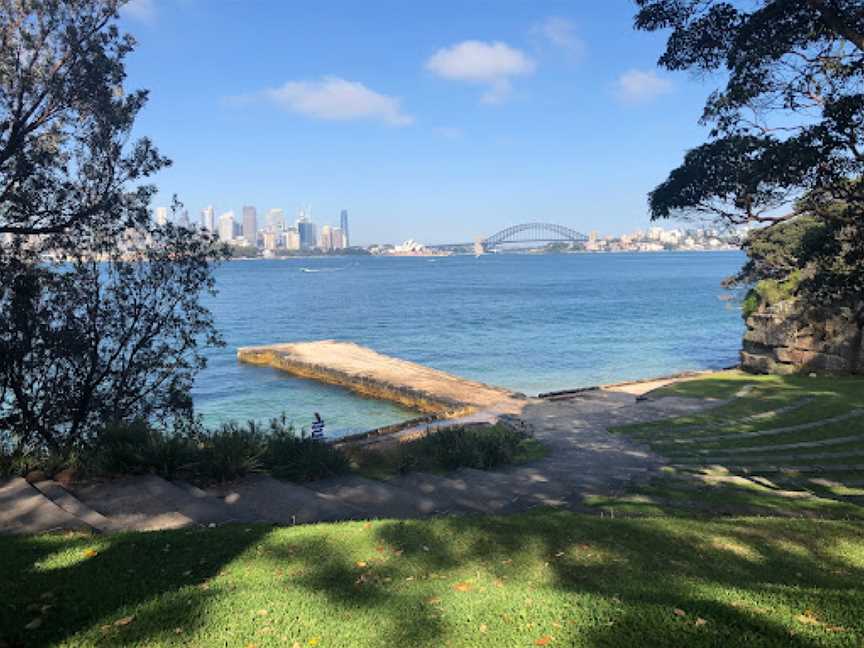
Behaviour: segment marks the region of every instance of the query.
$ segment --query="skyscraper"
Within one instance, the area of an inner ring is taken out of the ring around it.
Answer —
[[[340,216],[340,228],[342,231],[342,236],[345,248],[350,246],[349,226],[348,219],[348,212],[346,209],[342,209]]]
[[[242,223],[243,231],[243,236],[249,246],[257,246],[257,214],[255,206],[243,206],[243,219]]]
[[[200,224],[201,228],[205,229],[213,233],[216,229],[215,220],[215,208],[211,205],[201,210]]]
[[[218,234],[219,239],[225,242],[232,240],[234,236],[234,213],[230,211],[221,215],[219,219]]]
[[[189,228],[190,224],[189,215],[188,210],[185,209],[181,211],[180,216],[178,220],[178,224],[180,227]]]
[[[284,210],[277,208],[273,208],[268,211],[266,218],[266,226],[273,231],[280,232],[285,229],[285,221]]]
[[[299,235],[300,248],[305,250],[314,249],[318,245],[317,234],[317,229],[302,209],[297,222],[297,227]]]
[[[320,238],[320,248],[325,251],[330,251],[333,249],[332,232],[332,228],[328,225],[323,225],[321,229]]]
[[[155,210],[155,217],[154,217],[156,225],[161,226],[165,226],[168,222],[168,207],[157,207]]]

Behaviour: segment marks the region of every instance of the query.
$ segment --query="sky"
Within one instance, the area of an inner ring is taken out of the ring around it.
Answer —
[[[655,67],[666,37],[633,30],[634,6],[629,2],[534,2],[526,0],[408,2],[391,0],[296,2],[277,0],[133,0],[121,13],[121,26],[139,41],[127,64],[127,88],[148,88],[151,99],[139,116],[134,134],[150,136],[174,164],[153,178],[160,190],[156,205],[167,205],[175,192],[195,219],[205,205],[239,214],[244,204],[256,205],[260,215],[277,206],[293,217],[299,207],[309,205],[318,224],[337,224],[340,210],[350,211],[352,244],[395,243],[411,238],[426,243],[468,242],[517,223],[540,221],[614,234],[648,226],[647,193],[679,163],[685,151],[703,142],[708,131],[697,123],[704,101],[718,81],[665,72]]]

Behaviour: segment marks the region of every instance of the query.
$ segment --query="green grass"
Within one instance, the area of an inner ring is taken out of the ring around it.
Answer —
[[[646,646],[650,645],[859,646],[864,642],[864,530],[860,524],[840,521],[742,518],[709,520],[678,517],[613,519],[547,511],[505,518],[476,517],[346,523],[276,529],[264,526],[232,526],[215,529],[104,536],[56,535],[0,538],[0,640],[8,645],[109,646],[322,646]]]
[[[738,372],[723,372],[705,378],[670,385],[651,393],[656,397],[671,396],[721,399],[724,403],[700,413],[649,423],[624,426],[612,430],[646,444],[678,466],[664,476],[617,497],[591,498],[588,504],[604,511],[625,514],[732,514],[751,513],[864,519],[864,501],[861,491],[842,482],[864,483],[864,471],[839,471],[836,466],[864,463],[864,416],[831,422],[832,418],[864,408],[864,377],[755,376]],[[782,448],[791,443],[840,439],[852,438],[826,447]],[[817,468],[816,472],[776,472],[770,469],[790,467]],[[780,430],[803,424],[817,424],[806,429]],[[815,457],[810,455],[842,453],[840,457]],[[836,482],[829,486],[819,484],[820,477]],[[773,432],[763,436],[745,436],[757,432]]]

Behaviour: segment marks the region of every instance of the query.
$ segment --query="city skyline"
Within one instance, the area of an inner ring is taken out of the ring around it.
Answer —
[[[175,164],[153,178],[161,192],[155,204],[167,204],[174,192],[188,205],[229,205],[238,213],[246,196],[255,195],[262,205],[278,205],[301,196],[323,214],[338,214],[342,204],[352,205],[352,245],[417,237],[433,243],[467,239],[506,223],[536,220],[540,213],[581,228],[619,231],[647,224],[646,196],[688,149],[706,136],[696,117],[716,80],[664,74],[654,67],[664,41],[660,36],[632,31],[632,8],[626,3],[512,5],[505,11],[490,11],[489,5],[448,2],[407,7],[394,3],[283,6],[277,2],[250,9],[239,3],[223,3],[216,12],[200,0],[135,0],[122,21],[140,43],[130,59],[126,88],[148,87],[151,99],[140,115],[137,133],[150,136]],[[239,47],[211,48],[213,42],[236,42]],[[206,57],[186,57],[188,50],[207,51]]]

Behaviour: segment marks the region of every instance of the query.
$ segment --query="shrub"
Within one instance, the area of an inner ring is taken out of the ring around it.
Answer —
[[[244,428],[234,422],[224,424],[215,430],[202,436],[200,443],[199,459],[196,465],[196,473],[203,478],[220,481],[228,481],[259,470],[263,467],[262,459],[266,451],[266,438],[261,426],[253,421],[249,421]]]
[[[512,463],[520,447],[527,438],[526,433],[501,425],[474,427],[456,426],[439,429],[416,441],[406,445],[403,450],[402,469],[406,470],[419,468],[452,470],[462,467],[476,468],[485,470]]]
[[[96,438],[93,460],[89,462],[85,459],[84,463],[88,469],[104,474],[130,474],[157,473],[169,479],[175,478],[178,472],[184,469],[191,469],[196,459],[197,449],[193,438],[180,432],[168,433],[154,428],[143,421],[136,421],[129,423],[117,422],[104,427]]]
[[[298,482],[310,481],[327,478],[347,472],[350,468],[349,461],[343,453],[329,444],[311,438],[302,433],[298,435],[292,426],[286,425],[284,418],[271,420],[269,435],[267,439],[267,449],[264,460],[265,464],[274,476]]]

